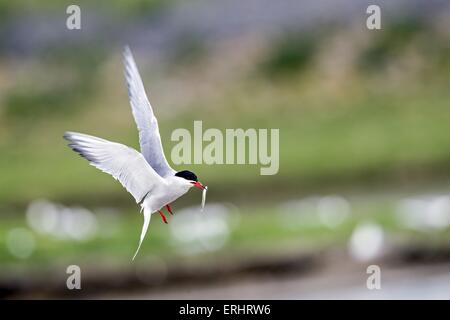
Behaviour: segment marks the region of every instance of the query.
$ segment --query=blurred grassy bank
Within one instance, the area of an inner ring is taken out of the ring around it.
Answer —
[[[352,29],[342,28],[331,34],[319,34],[312,40],[296,33],[268,42],[258,50],[246,48],[248,43],[236,43],[228,50],[209,50],[188,64],[175,65],[176,61],[155,69],[142,52],[138,52],[137,57],[152,104],[159,119],[165,153],[169,156],[175,144],[169,137],[175,128],[186,128],[193,132],[193,120],[203,120],[203,128],[280,128],[280,170],[276,176],[260,176],[260,165],[187,165],[182,167],[193,170],[224,199],[237,196],[235,185],[251,190],[267,191],[274,186],[281,191],[303,193],[329,186],[336,187],[349,184],[368,185],[382,181],[390,183],[442,179],[450,176],[450,137],[448,130],[450,115],[448,85],[450,81],[450,52],[447,38],[422,22],[403,23],[377,36],[353,44],[341,43],[343,37],[352,33]],[[69,151],[61,137],[64,131],[71,130],[89,133],[138,148],[137,133],[131,114],[121,73],[120,48],[115,48],[109,55],[103,50],[77,48],[77,51],[55,51],[30,61],[26,68],[3,59],[0,65],[4,72],[0,127],[0,144],[2,176],[0,183],[0,203],[22,206],[40,196],[59,201],[101,203],[111,198],[122,201],[129,199],[118,184],[89,166]],[[241,50],[241,57],[230,57],[233,50]]]

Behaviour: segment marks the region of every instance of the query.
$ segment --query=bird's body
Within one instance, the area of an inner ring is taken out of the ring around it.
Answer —
[[[141,204],[141,208],[148,208],[153,213],[155,213],[171,203],[189,191],[192,185],[180,184],[179,179],[174,176],[165,178],[162,183],[156,185],[154,190],[149,191],[148,195],[144,199]]]
[[[138,71],[130,50],[126,46],[124,54],[125,73],[132,112],[138,128],[141,153],[130,147],[93,136],[74,132],[66,132],[63,137],[70,142],[69,146],[75,151],[88,160],[90,164],[111,175],[121,183],[140,205],[144,218],[144,222],[138,248],[133,259],[138,252],[147,231],[152,213],[159,212],[165,223],[168,222],[160,210],[166,206],[170,213],[172,213],[169,205],[188,191],[192,186],[202,189],[206,189],[198,180],[196,175],[189,171],[183,171],[177,172],[170,167],[164,155],[157,121],[147,97]]]

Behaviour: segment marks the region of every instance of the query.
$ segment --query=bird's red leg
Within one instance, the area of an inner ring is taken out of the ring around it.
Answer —
[[[168,224],[167,220],[163,213],[160,211],[158,211],[164,223]]]
[[[166,205],[166,207],[170,214],[173,215],[173,213],[171,209],[170,205]]]

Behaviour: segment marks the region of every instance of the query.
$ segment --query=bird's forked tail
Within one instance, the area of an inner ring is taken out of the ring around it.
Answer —
[[[150,222],[151,214],[152,213],[150,209],[147,207],[143,205],[143,211],[144,221],[141,233],[139,244],[137,249],[132,259],[133,260],[134,260],[139,251],[139,250],[144,239]]]

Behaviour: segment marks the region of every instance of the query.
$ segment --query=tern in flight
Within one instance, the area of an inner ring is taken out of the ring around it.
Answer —
[[[138,247],[134,255],[133,260],[138,253],[148,228],[152,214],[158,212],[166,224],[167,220],[161,210],[164,206],[173,215],[170,204],[186,193],[192,186],[203,190],[203,205],[206,189],[198,180],[197,175],[188,170],[176,171],[170,167],[164,155],[157,120],[146,95],[142,81],[130,49],[126,46],[123,53],[123,58],[125,69],[125,75],[132,112],[139,132],[140,153],[134,149],[119,143],[113,142],[90,135],[73,132],[66,132],[63,137],[70,142],[69,147],[89,161],[89,163],[102,171],[111,175],[123,185],[141,207],[141,212],[143,212],[144,220]]]

